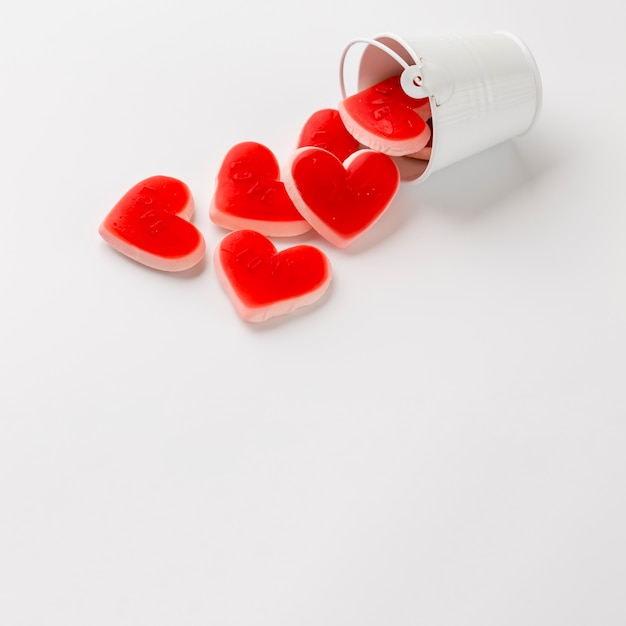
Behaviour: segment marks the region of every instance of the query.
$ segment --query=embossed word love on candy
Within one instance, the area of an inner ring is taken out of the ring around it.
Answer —
[[[188,221],[194,213],[194,203],[191,193],[186,184],[175,178],[160,175],[148,178],[136,184],[114,206],[100,225],[98,231],[102,238],[116,250],[138,262],[158,270],[169,271],[182,271],[194,266],[204,257],[206,249],[205,241],[199,230]]]
[[[311,227],[298,212],[288,195],[280,178],[280,167],[275,156],[269,148],[257,142],[242,142],[232,147],[226,155],[218,172],[215,192],[209,210],[209,216],[214,223],[229,230],[244,229],[253,229],[267,236],[285,237],[299,235],[309,231]]]
[[[279,252],[271,241],[260,233],[250,230],[239,230],[231,233],[224,238],[214,252],[214,263],[219,280],[241,318],[249,322],[262,322],[274,317],[289,313],[301,307],[315,303],[324,293],[332,280],[332,270],[327,257],[317,248],[307,245],[298,245],[287,248]]]
[[[419,151],[425,147],[431,135],[430,127],[425,122],[430,116],[429,98],[415,99],[405,93],[400,83],[400,76],[393,76],[353,95],[340,102],[338,108],[341,118],[349,132],[364,145],[390,156],[398,156],[409,155]]]

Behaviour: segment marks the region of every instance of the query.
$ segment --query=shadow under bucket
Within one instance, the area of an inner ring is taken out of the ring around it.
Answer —
[[[417,99],[429,97],[432,119],[432,149],[428,161],[407,156],[395,157],[403,181],[422,182],[433,172],[511,138],[524,134],[533,124],[541,107],[542,87],[538,67],[527,46],[516,36],[508,32],[499,31],[491,34],[457,37],[429,37],[406,41],[391,33],[383,33],[372,39],[357,39],[347,45],[341,58],[340,73],[342,96],[346,97],[344,65],[348,51],[357,43],[366,44],[357,69],[357,90],[361,91],[401,72],[401,85],[406,94]]]

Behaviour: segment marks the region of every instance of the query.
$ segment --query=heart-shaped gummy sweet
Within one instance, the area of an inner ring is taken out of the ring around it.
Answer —
[[[360,147],[359,141],[348,132],[337,109],[328,108],[319,110],[313,113],[306,122],[301,131],[298,142],[297,148],[309,146],[322,148],[334,154],[342,161],[346,159]]]
[[[319,234],[337,247],[344,248],[372,227],[393,199],[399,187],[400,179],[398,167],[391,157],[370,149],[358,150],[342,163],[337,157],[325,150],[313,147],[303,147],[294,151],[286,167],[284,176],[286,188],[298,210]]]
[[[255,230],[267,236],[285,237],[299,235],[309,231],[311,227],[298,212],[285,190],[284,184],[280,179],[280,169],[277,159],[270,149],[258,142],[242,142],[232,147],[226,155],[218,172],[215,191],[209,210],[209,216],[214,223],[229,230],[248,229]]]
[[[194,206],[193,198],[187,185],[178,179],[166,176],[158,175],[143,180],[131,188],[114,206],[100,225],[98,231],[102,238],[116,250],[138,262],[158,270],[169,271],[183,271],[195,265],[205,256],[206,247],[204,239],[199,230],[188,221],[193,214]]]
[[[338,109],[343,122],[349,133],[366,146],[391,156],[402,156],[417,152],[426,145],[431,135],[431,131],[425,120],[430,116],[429,98],[415,99],[407,95],[402,88],[399,75],[388,78],[339,102]]]
[[[292,246],[279,252],[271,241],[260,233],[250,230],[238,230],[227,235],[215,250],[214,262],[218,278],[240,317],[249,322],[261,322],[277,316],[289,313],[300,307],[311,304],[321,297],[331,281],[332,273],[328,258],[318,249],[309,245]]]
[[[433,138],[432,131],[432,117],[426,121],[431,131],[431,135],[426,145],[422,149],[417,152],[410,154],[406,155],[406,156],[417,159],[427,161],[431,159],[432,153],[432,142]]]

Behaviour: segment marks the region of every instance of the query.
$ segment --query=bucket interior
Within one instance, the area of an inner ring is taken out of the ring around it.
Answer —
[[[416,98],[428,97],[430,104],[431,150],[427,157],[423,152],[394,158],[399,168],[402,181],[422,182],[433,172],[513,137],[526,133],[533,124],[540,108],[542,88],[538,69],[530,51],[520,39],[504,30],[489,34],[460,37],[435,37],[423,38],[409,43],[391,33],[383,33],[371,39],[358,41],[366,44],[355,70],[357,91],[361,91],[393,76],[403,75],[402,86],[407,95]],[[427,111],[418,113],[426,121]],[[411,83],[411,76],[420,81]],[[425,84],[421,85],[423,71]]]
[[[360,58],[360,63],[358,67],[357,88],[360,91],[391,77],[398,75],[403,71],[403,67],[386,51],[373,45],[366,45]],[[396,162],[402,180],[408,182],[424,180],[429,172],[429,166],[436,149],[436,143],[434,139],[437,131],[436,114],[436,105],[433,97],[430,97],[431,113],[428,122],[431,129],[430,154],[428,158],[419,158],[412,156],[391,157]],[[407,64],[412,65],[419,63],[419,59],[406,42],[391,34],[385,34],[376,36],[375,41],[390,49],[402,58]]]

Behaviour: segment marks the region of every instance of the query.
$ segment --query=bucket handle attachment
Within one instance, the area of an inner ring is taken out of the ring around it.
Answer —
[[[418,62],[410,64],[390,47],[375,39],[358,38],[349,42],[344,49],[340,62],[340,85],[342,97],[345,100],[347,96],[345,85],[345,76],[344,67],[347,54],[351,47],[359,43],[363,43],[377,48],[384,52],[394,59],[403,69],[401,76],[401,85],[406,94],[417,99],[434,96],[427,87],[424,82],[422,74],[423,62],[422,58],[418,56]]]

